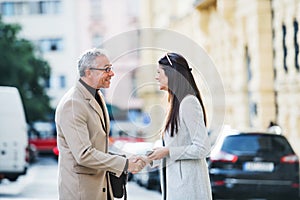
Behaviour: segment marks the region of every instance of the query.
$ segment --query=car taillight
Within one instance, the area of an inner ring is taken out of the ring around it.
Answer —
[[[30,160],[30,157],[29,146],[25,148],[27,149],[25,149],[26,151],[25,160],[28,164]]]
[[[281,157],[280,162],[282,163],[286,163],[291,164],[298,163],[299,161],[298,157],[296,156],[298,155],[293,154],[292,155],[288,155]]]
[[[55,155],[58,156],[59,154],[59,152],[58,147],[54,147],[52,150]]]
[[[226,152],[221,151],[215,154],[211,155],[210,160],[213,162],[229,162],[234,163],[238,160],[238,156],[231,154],[230,154]]]
[[[213,181],[213,185],[216,186],[221,186],[225,185],[225,181],[223,180],[219,180],[217,181]]]

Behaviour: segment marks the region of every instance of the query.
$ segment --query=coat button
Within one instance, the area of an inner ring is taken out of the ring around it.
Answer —
[[[106,192],[106,188],[103,188],[103,192]]]

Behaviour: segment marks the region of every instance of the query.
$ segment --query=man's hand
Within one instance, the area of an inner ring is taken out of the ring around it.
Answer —
[[[128,161],[128,171],[134,174],[139,172],[146,166],[147,162],[147,158],[143,156],[133,156],[128,159],[129,163]]]

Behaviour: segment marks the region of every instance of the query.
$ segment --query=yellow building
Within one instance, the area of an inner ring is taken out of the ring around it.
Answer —
[[[290,141],[295,150],[300,154],[300,148],[297,144],[300,140],[300,112],[299,93],[300,89],[299,50],[299,37],[298,24],[300,17],[300,2],[296,0],[254,0],[250,1],[236,0],[171,1],[167,0],[162,2],[154,1],[145,1],[144,10],[144,25],[153,27],[166,28],[183,34],[202,45],[212,58],[222,78],[226,97],[226,114],[224,123],[241,130],[250,131],[266,131],[270,121],[275,122],[281,126],[284,134]],[[222,109],[218,115],[222,115]]]
[[[299,47],[300,37],[298,24],[300,20],[300,1],[294,0],[272,0],[272,6],[273,18],[272,22],[273,32],[273,42],[274,56],[273,58],[275,75],[275,83],[274,87],[276,99],[276,113],[277,121],[283,129],[286,136],[287,136],[299,155],[300,151],[299,143],[300,139],[300,102],[299,104],[300,96],[300,74],[299,65],[300,61],[299,54]]]
[[[206,33],[206,47],[214,59],[224,79],[227,98],[227,110],[226,123],[238,128],[244,129],[265,131],[270,121],[275,122],[281,126],[283,130],[283,134],[288,137],[293,146],[299,154],[300,150],[297,144],[300,139],[299,129],[300,123],[299,102],[298,104],[300,86],[299,81],[298,35],[299,1],[288,0],[284,1],[278,0],[256,0],[249,2],[238,0],[208,0],[200,3],[196,6],[200,15],[200,29]]]
[[[246,6],[244,1],[228,0],[224,0],[215,1],[209,0],[197,5],[200,15],[200,30],[205,33],[206,47],[210,55],[212,56],[224,80],[226,91],[226,123],[231,125],[236,128],[243,129],[266,130],[270,121],[276,121],[276,117],[274,87],[274,81],[272,47],[272,27],[271,6],[270,1],[261,0],[248,2]]]
[[[201,91],[208,112],[209,128],[215,132],[223,125],[225,109],[224,108],[225,101],[224,96],[224,90],[221,78],[207,52],[201,46],[198,38],[198,43],[195,38],[202,36],[199,30],[198,19],[199,15],[193,4],[194,0],[184,1],[175,1],[167,0],[165,1],[151,0],[142,1],[141,18],[141,26],[146,28],[150,27],[150,29],[141,29],[140,33],[141,41],[140,46],[147,49],[141,52],[141,65],[148,65],[147,69],[142,67],[138,69],[138,85],[146,85],[146,83],[153,83],[139,90],[139,95],[144,101],[144,111],[152,114],[151,116],[152,122],[148,132],[151,136],[153,132],[157,133],[162,126],[167,107],[166,102],[166,93],[160,92],[157,84],[154,78],[156,73],[157,61],[167,52],[176,52],[182,54],[188,61],[193,70],[192,72]]]

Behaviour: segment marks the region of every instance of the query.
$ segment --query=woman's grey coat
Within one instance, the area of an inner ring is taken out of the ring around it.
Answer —
[[[166,180],[166,186],[167,200],[208,200],[212,199],[211,188],[206,158],[210,152],[211,146],[207,130],[204,123],[203,110],[196,96],[188,95],[181,102],[179,110],[179,124],[178,133],[171,137],[167,131],[164,135],[165,144],[169,149],[169,157],[167,157]]]

